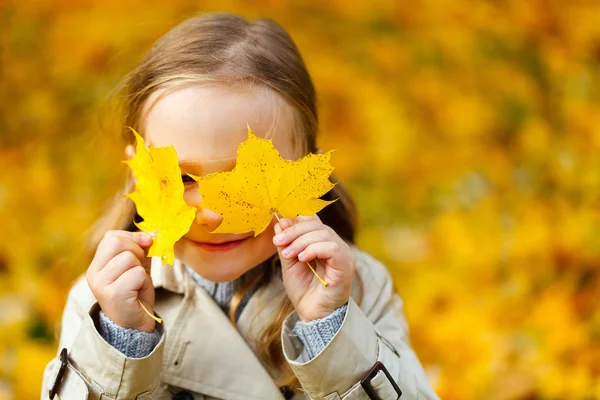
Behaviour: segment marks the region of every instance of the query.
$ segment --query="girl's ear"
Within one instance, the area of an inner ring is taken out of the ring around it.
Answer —
[[[126,146],[125,150],[126,160],[131,160],[135,155],[135,153],[134,146],[130,144]],[[128,168],[129,177],[130,176],[134,183],[134,185],[137,184],[137,180],[134,175],[132,169]]]
[[[135,151],[133,145],[129,144],[130,145],[127,145],[125,149],[125,153],[127,160],[131,160],[134,156],[135,155]]]

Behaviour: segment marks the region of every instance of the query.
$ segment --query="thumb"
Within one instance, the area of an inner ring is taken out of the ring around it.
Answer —
[[[276,224],[275,222],[274,228],[274,232],[276,235],[282,232],[284,230],[281,227],[279,222],[277,222]]]

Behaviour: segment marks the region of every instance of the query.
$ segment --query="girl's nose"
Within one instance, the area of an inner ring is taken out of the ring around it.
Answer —
[[[217,228],[221,224],[223,219],[221,215],[207,209],[200,207],[202,206],[197,206],[196,223],[205,227],[207,231],[211,232]]]
[[[223,219],[221,215],[209,210],[202,207],[202,198],[200,194],[197,190],[189,190],[184,193],[184,198],[187,203],[192,206],[197,208],[196,217],[196,224],[201,225],[209,232],[214,230],[221,224]]]

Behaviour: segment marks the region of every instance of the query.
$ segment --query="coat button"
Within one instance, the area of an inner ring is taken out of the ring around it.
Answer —
[[[283,386],[279,388],[280,390],[280,391],[286,400],[292,399],[294,397],[294,393],[290,386]]]
[[[175,400],[194,400],[194,396],[190,393],[185,391],[183,391],[174,395],[172,399]]]

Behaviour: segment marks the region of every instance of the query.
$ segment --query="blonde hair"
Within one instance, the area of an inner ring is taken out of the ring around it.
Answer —
[[[227,13],[209,13],[188,19],[170,31],[157,41],[136,68],[128,75],[117,89],[115,93],[123,93],[123,133],[126,141],[131,144],[133,137],[124,127],[131,126],[143,134],[142,123],[144,105],[152,94],[163,89],[171,90],[185,85],[209,82],[228,85],[236,83],[261,85],[274,91],[292,106],[295,114],[296,129],[293,140],[303,154],[316,151],[316,138],[318,127],[316,96],[312,81],[296,45],[286,31],[276,23],[270,20],[262,19],[250,22],[239,16]],[[283,356],[280,336],[283,320],[294,308],[287,296],[272,321],[265,321],[265,326],[256,344],[258,356],[274,370],[278,372],[276,380],[280,386],[290,386],[294,391],[300,388],[299,383]],[[111,229],[138,230],[131,222],[138,217],[133,203],[121,195],[134,191],[134,183],[129,176],[123,190],[93,228],[90,243],[90,252],[95,250],[104,233]],[[352,199],[339,182],[332,191],[325,195],[324,199],[340,199],[318,214],[324,223],[330,226],[347,242],[354,243],[355,227],[355,210]],[[231,302],[229,316],[234,325],[236,310],[245,293],[256,285],[266,285],[275,270],[267,267],[264,273],[247,282],[234,296]]]

